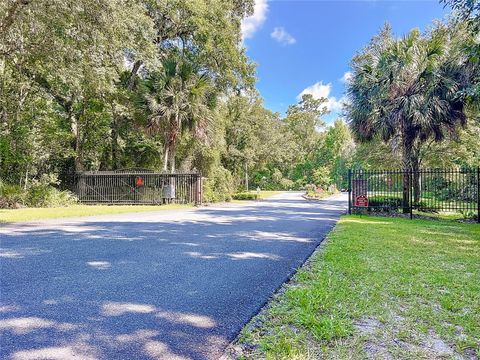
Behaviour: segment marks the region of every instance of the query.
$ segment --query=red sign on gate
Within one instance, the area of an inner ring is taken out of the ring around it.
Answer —
[[[139,186],[144,186],[144,181],[142,177],[136,177],[136,178],[135,182],[136,186],[141,187]]]
[[[368,200],[367,196],[363,195],[359,195],[361,196],[357,196],[355,200],[355,206],[358,207],[368,207]]]

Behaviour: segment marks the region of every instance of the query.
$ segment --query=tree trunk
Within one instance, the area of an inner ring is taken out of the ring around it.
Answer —
[[[170,148],[168,139],[165,143],[164,148],[164,153],[163,170],[165,172],[167,172],[168,168],[169,152],[169,148]]]
[[[142,63],[141,61],[135,61],[129,77],[127,87],[129,91],[133,90],[135,84],[135,80],[138,70],[139,70]]]
[[[74,160],[75,167],[75,171],[76,173],[83,172],[84,170],[83,157],[83,150],[80,125],[78,120],[72,113],[70,116],[71,120],[72,128],[73,133],[74,131],[75,139],[75,162]]]
[[[25,172],[24,187],[24,189],[25,191],[28,187],[28,181],[29,169],[28,164]]]
[[[175,163],[176,147],[176,140],[175,138],[171,140],[170,158],[171,172],[172,174],[175,173],[176,161]]]
[[[407,136],[403,138],[403,201],[403,213],[410,213],[410,202],[411,184],[412,162],[413,153],[412,149],[413,145],[413,140]]]
[[[172,175],[175,171],[176,163],[175,165],[176,145],[177,134],[178,134],[180,130],[179,121],[179,117],[178,110],[175,114],[175,121],[174,125],[172,129],[170,140],[170,155],[171,171]]]
[[[247,192],[249,191],[249,187],[248,170],[248,165],[246,160],[245,162],[245,187]]]
[[[111,133],[111,151],[112,169],[116,171],[119,167],[119,161],[118,148],[119,150],[118,141],[118,116],[114,110],[114,108],[112,112]]]
[[[420,171],[420,162],[417,156],[412,157],[412,167],[413,177],[412,181],[413,185],[413,195],[414,205],[418,205],[421,199],[420,200],[421,193],[420,174],[419,169]]]

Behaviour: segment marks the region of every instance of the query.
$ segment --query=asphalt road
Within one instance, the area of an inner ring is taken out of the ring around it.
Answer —
[[[340,196],[320,202],[307,202],[297,193],[285,193],[258,203],[237,204],[188,210],[149,212],[53,220],[0,226],[0,359],[217,359],[246,322],[262,307],[271,295],[310,255],[345,210],[346,197]]]

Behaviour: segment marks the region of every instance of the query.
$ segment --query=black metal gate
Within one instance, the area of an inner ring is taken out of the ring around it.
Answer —
[[[202,178],[200,174],[196,173],[171,174],[165,173],[157,173],[143,170],[139,171],[127,170],[129,171],[107,171],[85,172],[76,174],[75,189],[76,194],[80,202],[85,203],[130,204],[157,204],[174,203],[187,204],[189,203],[199,205],[202,200]]]
[[[480,223],[480,168],[476,169],[422,169],[418,171],[392,170],[349,170],[349,213],[360,210],[377,211],[389,211],[402,210],[412,216],[413,210],[425,212],[461,212],[468,216],[476,216]]]

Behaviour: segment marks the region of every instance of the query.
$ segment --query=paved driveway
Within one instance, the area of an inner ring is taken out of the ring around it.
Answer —
[[[176,211],[164,211],[54,220],[26,224],[0,225],[0,359],[218,359],[227,345],[273,293],[311,253],[331,228],[345,208],[345,196],[340,196],[320,203],[304,201],[298,193],[285,193],[262,202]]]

